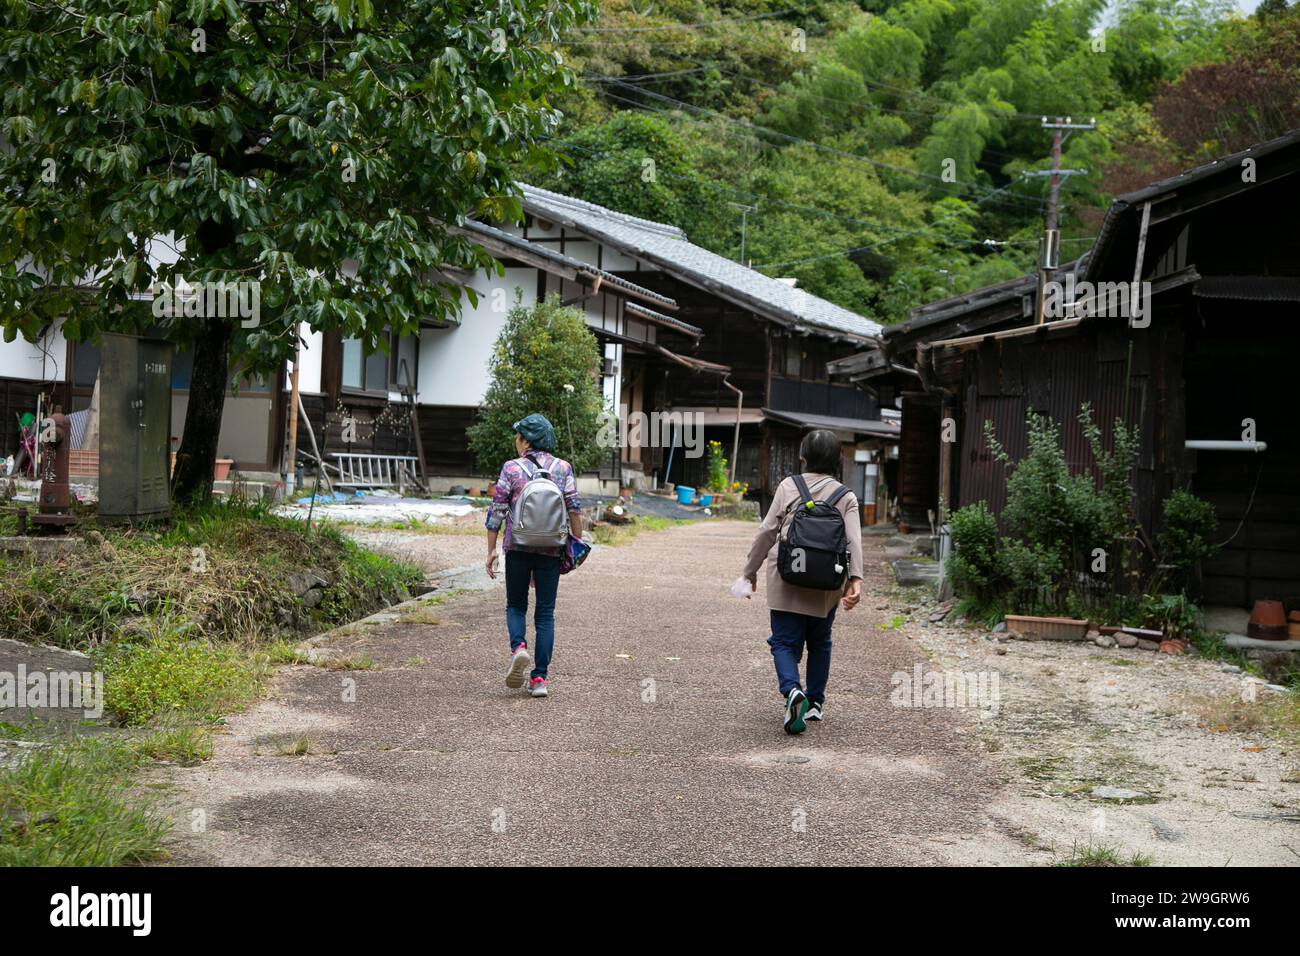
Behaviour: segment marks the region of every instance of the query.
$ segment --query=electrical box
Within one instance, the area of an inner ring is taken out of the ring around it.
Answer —
[[[100,390],[99,516],[112,520],[148,520],[166,518],[170,512],[170,457],[173,345],[167,341],[107,333],[102,336]]]

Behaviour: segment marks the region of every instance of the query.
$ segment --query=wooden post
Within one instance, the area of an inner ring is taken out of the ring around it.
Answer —
[[[291,376],[291,388],[288,439],[288,448],[284,470],[286,495],[293,490],[296,474],[296,460],[299,405],[299,380],[301,347],[300,326],[295,325],[295,351]]]
[[[952,414],[952,407],[950,399],[945,397],[941,403],[939,428],[940,432],[940,461],[938,526],[942,527],[947,521],[951,505],[951,467],[953,442],[944,440],[945,422]]]

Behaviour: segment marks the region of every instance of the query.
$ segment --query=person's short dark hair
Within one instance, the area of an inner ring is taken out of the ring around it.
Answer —
[[[817,429],[806,434],[801,441],[799,454],[804,463],[805,471],[833,476],[838,476],[841,468],[841,442],[835,433],[826,429]]]

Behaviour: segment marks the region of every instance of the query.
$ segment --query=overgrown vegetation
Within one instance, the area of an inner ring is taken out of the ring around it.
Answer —
[[[1010,471],[1001,528],[985,502],[969,504],[950,515],[954,550],[946,567],[968,616],[994,620],[1006,611],[1059,613],[1160,629],[1167,638],[1205,642],[1197,609],[1182,592],[1182,586],[1195,563],[1215,552],[1208,539],[1216,525],[1213,507],[1185,490],[1174,491],[1164,502],[1164,526],[1152,544],[1135,517],[1131,474],[1140,448],[1137,433],[1115,420],[1108,443],[1085,403],[1077,419],[1093,459],[1091,467],[1073,473],[1062,446],[1060,423],[1032,411],[1027,418],[1028,448],[1025,457],[1014,463],[986,422],[986,440],[994,457]]]
[[[1067,856],[1055,865],[1059,867],[1146,867],[1152,865],[1153,860],[1150,856],[1137,852],[1125,855],[1122,851],[1108,845],[1088,843],[1082,846],[1076,842]]]
[[[1047,180],[1020,175],[1048,168],[1051,139],[1040,117],[1096,118],[1095,131],[1076,131],[1066,140],[1062,166],[1087,171],[1062,182],[1062,260],[1086,252],[1111,197],[1300,126],[1300,9],[1269,0],[1249,19],[1233,14],[1231,0],[820,0],[792,7],[761,0],[656,0],[604,0],[595,27],[568,33],[561,50],[585,81],[560,93],[553,102],[566,114],[555,147],[567,161],[557,170],[524,167],[521,178],[633,214],[679,225],[693,241],[732,259],[744,258],[769,275],[796,277],[800,287],[885,323],[902,321],[910,307],[1026,273],[1033,265]]]
[[[358,617],[406,596],[406,589],[423,579],[419,569],[365,550],[329,525],[315,527],[307,538],[304,523],[270,514],[265,505],[237,501],[209,505],[175,515],[168,526],[156,529],[78,530],[87,540],[81,551],[42,563],[23,558],[0,558],[0,618],[15,637],[85,651],[112,641],[140,643],[176,637],[214,641],[272,638]],[[306,608],[295,596],[289,584],[291,575],[315,572],[327,580],[324,598],[317,609]]]
[[[593,527],[592,540],[598,544],[615,546],[629,543],[640,533],[646,531],[659,531],[681,525],[690,523],[690,519],[664,518],[650,515],[637,516],[627,524],[616,525],[612,524],[600,524]]]
[[[47,726],[0,726],[0,736],[28,740],[41,746],[23,750],[21,763],[0,773],[0,865],[119,865],[143,862],[162,855],[167,824],[150,802],[131,792],[140,768],[152,760],[191,765],[211,757],[213,724],[257,696],[272,665],[292,659],[291,640],[306,632],[360,617],[405,597],[423,575],[416,567],[364,550],[331,526],[307,529],[303,523],[271,515],[264,506],[235,499],[176,514],[167,526],[153,529],[97,529],[87,524],[73,532],[86,540],[82,549],[43,564],[27,558],[0,558],[0,617],[7,635],[90,652],[93,668],[104,673],[106,720],[131,729],[127,732],[95,728],[94,737],[51,737]],[[304,601],[300,593],[306,580],[320,590],[319,600]]]

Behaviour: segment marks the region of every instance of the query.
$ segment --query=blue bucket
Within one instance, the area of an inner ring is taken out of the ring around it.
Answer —
[[[690,505],[694,498],[696,489],[689,486],[679,485],[676,488],[676,494],[679,504],[686,505]]]
[[[710,494],[701,494],[698,502],[701,507],[706,507],[710,506],[713,496]]]

